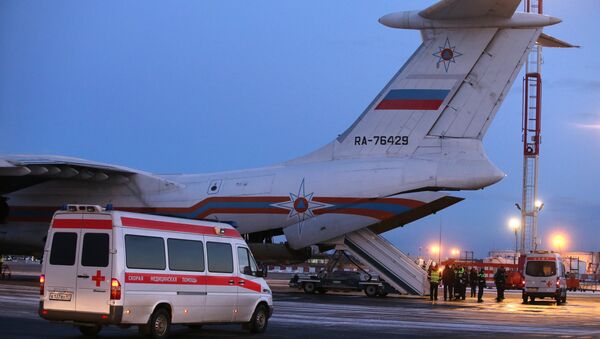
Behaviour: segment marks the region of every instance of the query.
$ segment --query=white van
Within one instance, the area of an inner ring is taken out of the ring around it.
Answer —
[[[524,265],[524,279],[522,296],[524,304],[530,300],[533,302],[537,298],[543,298],[547,297],[554,298],[558,304],[566,302],[567,296],[566,271],[560,254],[547,251],[535,251],[526,255]]]
[[[70,322],[79,327],[83,335],[96,335],[104,325],[138,325],[141,334],[161,338],[168,337],[170,324],[185,324],[195,328],[208,323],[240,323],[253,332],[264,332],[273,309],[271,290],[263,278],[247,245],[236,229],[227,224],[104,210],[100,206],[70,205],[54,214],[45,245],[40,288],[39,315],[46,320]]]

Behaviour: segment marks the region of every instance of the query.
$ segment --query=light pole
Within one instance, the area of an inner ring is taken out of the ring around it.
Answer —
[[[441,257],[441,247],[438,245],[433,245],[429,247],[430,253],[430,258],[433,260],[435,260],[435,256],[439,257],[438,258],[438,266],[440,263],[439,261]]]
[[[515,251],[513,260],[513,264],[516,264],[516,259],[518,252],[518,231],[521,227],[521,220],[515,217],[514,217],[509,220],[509,228],[513,230],[515,235]]]

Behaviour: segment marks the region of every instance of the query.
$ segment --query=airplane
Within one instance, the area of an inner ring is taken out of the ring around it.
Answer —
[[[66,203],[112,205],[113,209],[228,222],[236,226],[264,259],[305,260],[313,251],[326,249],[329,240],[351,232],[367,228],[378,234],[394,229],[458,203],[462,198],[450,194],[454,191],[483,189],[506,177],[488,158],[481,142],[534,44],[552,47],[569,47],[573,46],[541,32],[543,27],[560,23],[558,18],[537,14],[516,12],[521,0],[442,0],[423,10],[388,14],[379,19],[380,23],[392,28],[420,30],[423,42],[350,127],[328,144],[301,157],[266,167],[210,174],[159,175],[120,166],[61,156],[13,155],[0,156],[0,247],[4,253],[41,253],[52,213]],[[272,244],[272,237],[285,235],[286,244]]]

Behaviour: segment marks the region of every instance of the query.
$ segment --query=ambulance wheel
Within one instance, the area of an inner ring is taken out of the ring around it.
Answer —
[[[101,325],[95,325],[91,326],[79,326],[79,329],[80,331],[84,336],[93,337],[97,336],[101,329],[102,328]]]
[[[567,301],[567,293],[565,292],[562,298],[562,303],[566,303]]]
[[[314,294],[316,289],[315,284],[311,282],[306,282],[308,283],[303,284],[303,288],[305,293],[310,294]]]
[[[530,298],[531,302],[535,302],[535,298],[536,299],[534,296],[530,296]]]
[[[150,318],[149,324],[149,331],[150,337],[157,339],[163,338],[167,338],[169,334],[170,328],[170,314],[166,309],[162,308],[157,308],[154,312]]]
[[[261,333],[265,332],[268,325],[268,310],[266,306],[262,305],[258,305],[250,321],[246,327],[251,333]]]
[[[523,303],[523,304],[527,304],[528,302],[528,298],[530,298],[526,295],[524,293],[522,297]]]
[[[364,290],[365,294],[369,297],[373,297],[377,296],[378,292],[378,290],[377,286],[371,285],[367,285]]]

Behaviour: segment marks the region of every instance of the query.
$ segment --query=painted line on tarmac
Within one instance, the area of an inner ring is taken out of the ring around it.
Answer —
[[[576,335],[580,336],[587,335],[600,335],[600,330],[594,331],[548,327],[521,326],[517,325],[469,324],[457,324],[433,322],[418,322],[395,320],[361,319],[317,316],[314,314],[310,316],[296,315],[272,315],[271,322],[286,324],[309,324],[313,326],[320,325],[329,327],[334,326],[338,327],[343,326],[347,328],[352,327],[358,327],[362,328],[366,327],[398,329],[420,329],[441,331],[448,330],[458,330],[474,332],[508,333],[531,334],[554,335]]]

